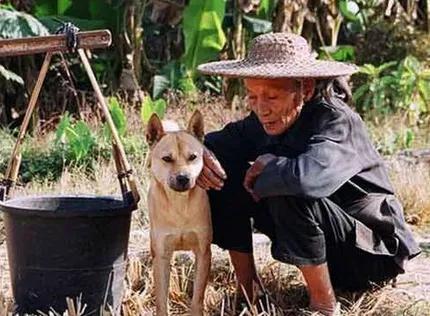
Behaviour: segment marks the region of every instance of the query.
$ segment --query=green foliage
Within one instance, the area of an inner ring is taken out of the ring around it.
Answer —
[[[271,21],[274,10],[276,6],[276,1],[270,0],[260,0],[260,4],[257,12],[257,16],[259,19],[263,19],[269,21]]]
[[[400,139],[400,142],[403,147],[407,149],[411,148],[414,140],[415,140],[415,134],[412,129],[408,128],[407,128],[403,134]]]
[[[87,124],[83,121],[80,121],[66,129],[66,143],[69,147],[71,156],[71,160],[78,162],[87,158],[93,149],[95,143],[95,139],[92,133]]]
[[[20,171],[20,181],[25,182],[31,181],[37,179],[44,179],[48,181],[55,180],[61,175],[61,171],[63,168],[63,160],[61,152],[50,147],[37,145],[32,138],[26,138],[22,146],[22,159]],[[6,170],[14,144],[15,144],[16,139],[9,130],[0,130],[0,174],[4,174]]]
[[[123,3],[119,0],[108,1],[104,0],[94,0],[90,1],[80,0],[43,0],[41,1],[36,1],[33,12],[51,31],[55,30],[58,26],[60,21],[65,22],[65,21],[73,23],[83,30],[90,30],[103,28],[107,28],[114,32],[119,32],[123,19]]]
[[[0,38],[18,38],[34,36],[41,36],[48,35],[49,33],[45,26],[32,16],[26,13],[17,11],[11,6],[4,5],[0,5]]]
[[[96,139],[88,126],[85,122],[80,120],[73,124],[70,117],[67,113],[59,123],[56,133],[56,138],[55,143],[60,144],[65,153],[65,160],[69,162],[75,162],[79,164],[87,162],[94,149],[96,143]]]
[[[354,46],[350,45],[338,45],[333,47],[331,46],[324,46],[320,47],[320,51],[319,58],[323,59],[327,59],[327,57],[336,61],[349,62],[353,62],[355,59],[355,50]]]
[[[0,65],[0,79],[1,77],[3,78],[7,81],[10,81],[15,82],[21,85],[24,85],[24,81],[23,80],[20,76]]]
[[[158,99],[153,101],[149,96],[147,96],[144,101],[142,105],[141,112],[141,118],[144,123],[148,122],[152,114],[152,113],[156,113],[161,119],[163,118],[166,111],[166,109],[167,105],[165,100],[163,99]]]
[[[43,25],[52,33],[54,33],[61,23],[70,22],[77,26],[82,30],[88,31],[91,30],[101,29],[109,27],[104,20],[92,20],[79,18],[68,16],[63,16],[57,15],[59,16],[42,16],[38,18]]]
[[[222,28],[222,22],[224,17],[225,11],[226,0],[213,1],[211,0],[191,0],[185,9],[183,15],[183,29],[185,37],[185,53],[183,60],[185,66],[190,77],[194,77],[197,66],[200,64],[214,59],[224,46],[226,42],[225,35]]]
[[[0,129],[0,175],[4,175],[4,173],[6,170],[9,159],[15,142],[15,138],[12,135],[12,131],[5,129]]]
[[[176,90],[178,79],[176,75],[172,74],[172,76],[167,75],[163,74],[159,74],[154,76],[153,81],[152,97],[155,99],[161,97],[162,95],[167,89],[172,88]]]
[[[16,38],[47,35],[48,33],[47,29],[36,19],[30,15],[25,13],[16,11],[12,6],[6,5],[0,5],[0,38]],[[4,79],[5,81],[14,82],[23,85],[25,84],[21,76],[1,65],[0,66],[0,82]],[[7,85],[3,87],[3,91],[8,90]]]
[[[160,98],[165,91],[169,89],[176,93],[180,92],[187,96],[193,95],[197,92],[197,88],[195,85],[193,80],[188,76],[184,67],[177,61],[172,61],[162,68],[161,73],[154,76],[152,98],[156,99]]]
[[[360,73],[366,76],[366,82],[356,89],[353,95],[353,99],[359,112],[369,111],[374,109],[381,113],[386,113],[392,109],[392,105],[394,89],[396,82],[396,78],[391,75],[388,70],[393,68],[398,63],[394,62],[388,62],[377,67],[370,64],[366,64],[360,67]]]
[[[146,141],[144,137],[140,134],[137,134],[133,135],[129,135],[123,139],[123,142],[124,148],[129,158],[134,161],[141,162],[143,163],[145,159],[145,154],[148,150],[149,149]],[[109,152],[109,158],[110,156],[110,150]]]
[[[108,100],[108,104],[110,113],[112,117],[112,119],[120,137],[124,137],[127,131],[127,119],[125,114],[124,111],[119,103],[118,99],[114,97],[110,97]]]
[[[20,168],[20,181],[25,183],[36,180],[37,181],[56,181],[60,176],[65,166],[64,163],[64,153],[58,148],[49,148],[43,150],[30,146],[24,148],[22,155],[22,160]]]
[[[260,34],[267,33],[272,31],[272,22],[269,20],[259,18],[246,15],[244,16],[243,17],[243,26],[249,31],[250,31],[255,34]]]
[[[179,78],[178,85],[179,89],[183,92],[185,96],[190,97],[192,98],[197,92],[197,88],[192,78],[188,77],[184,77],[180,79]]]
[[[419,111],[421,113],[428,112],[430,109],[430,69],[424,69],[423,65],[413,56],[407,56],[400,64],[397,72],[394,73],[398,79],[399,85],[398,94],[400,107],[407,109]]]
[[[121,0],[93,0],[89,1],[81,0],[44,0],[40,1],[36,1],[32,11],[51,33],[55,31],[62,22],[72,22],[83,31],[108,28],[113,34],[113,42],[117,44],[119,34],[123,34],[123,28],[125,20],[124,13],[125,2]],[[110,82],[114,81],[121,63],[119,57],[122,53],[123,47],[113,44],[113,48],[92,55],[91,63],[97,79],[100,82]],[[80,67],[76,67],[75,75],[77,80],[77,84],[89,86],[87,78]],[[72,59],[75,64],[79,62],[77,59]]]
[[[72,124],[70,115],[67,113],[65,113],[61,119],[57,127],[55,134],[55,144],[57,145],[66,143],[66,131]]]
[[[359,10],[359,6],[356,1],[346,0],[339,0],[338,3],[339,10],[344,18],[345,18],[350,21],[359,21],[360,19],[359,14],[358,16]]]
[[[339,0],[337,2],[339,11],[345,20],[344,22],[347,30],[352,33],[361,33],[366,31],[371,28],[376,24],[384,20],[385,16],[385,7],[386,5],[384,1],[376,0]]]
[[[54,181],[58,179],[65,168],[72,170],[77,169],[91,173],[99,162],[109,161],[112,157],[111,137],[106,137],[106,125],[91,131],[88,124],[81,120],[75,121],[67,112],[61,119],[54,133],[43,136],[48,139],[42,145],[39,140],[30,136],[25,137],[22,147],[22,162],[19,177],[19,182],[40,181]],[[140,162],[145,158],[145,154],[148,149],[146,142],[140,134],[128,135],[124,133],[122,139],[125,150],[130,158]],[[0,175],[5,172],[16,139],[10,131],[0,129]],[[119,104],[115,98],[110,98],[110,105],[112,117],[119,131],[127,131],[127,121]]]
[[[369,64],[364,65],[360,68],[360,72],[366,76],[366,82],[359,86],[354,93],[353,98],[358,110],[363,113],[372,110],[376,110],[380,113],[385,113],[400,111],[405,111],[409,118],[411,124],[418,124],[421,115],[430,111],[430,70],[426,69],[421,62],[412,56],[408,56],[399,63],[395,62],[385,63],[377,67]]]
[[[58,15],[64,15],[67,9],[72,5],[73,1],[71,0],[38,0],[35,5],[34,12],[35,15],[39,17],[41,16]]]
[[[429,37],[427,32],[420,31],[426,23],[425,18],[419,23],[420,18],[416,13],[413,2],[403,1],[391,1],[387,4],[388,1],[372,0],[338,0],[338,6],[339,10],[344,18],[344,34],[348,38],[348,42],[353,42],[356,47],[357,56],[356,62],[359,64],[367,64],[380,65],[394,60],[399,61],[405,58],[408,54],[419,56],[420,60],[425,60],[428,56],[428,41]],[[423,41],[424,46],[418,43]],[[424,13],[423,17],[427,17]]]

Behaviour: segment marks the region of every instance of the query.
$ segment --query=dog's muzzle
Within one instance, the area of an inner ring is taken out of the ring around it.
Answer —
[[[183,192],[189,190],[191,187],[191,180],[189,176],[185,174],[179,174],[174,177],[171,178],[169,186],[174,190],[179,192]]]

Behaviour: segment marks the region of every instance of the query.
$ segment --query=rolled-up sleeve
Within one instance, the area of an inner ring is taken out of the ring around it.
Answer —
[[[279,157],[270,162],[259,176],[254,186],[254,191],[258,196],[263,198],[272,196],[287,195],[311,198],[319,198],[326,197],[335,192],[338,188],[361,170],[361,166],[355,149],[351,131],[352,125],[349,115],[340,110],[326,111],[318,121],[315,131],[308,141],[305,151],[293,158]]]

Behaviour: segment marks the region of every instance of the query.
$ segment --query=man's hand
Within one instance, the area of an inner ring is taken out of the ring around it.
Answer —
[[[212,152],[204,147],[203,158],[204,167],[197,180],[197,185],[206,190],[213,189],[220,190],[224,184],[224,181],[227,177],[225,172],[221,165]]]
[[[245,188],[253,197],[256,202],[260,199],[255,193],[253,190],[254,185],[256,180],[268,163],[277,158],[276,157],[276,156],[272,154],[266,154],[259,156],[248,170],[247,170],[243,184]]]

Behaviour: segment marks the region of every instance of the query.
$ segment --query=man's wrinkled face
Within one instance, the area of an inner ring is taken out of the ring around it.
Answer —
[[[249,78],[244,80],[247,93],[248,103],[252,111],[256,114],[264,129],[268,135],[279,135],[283,133],[295,122],[299,115],[304,101],[308,99],[314,89],[314,81],[310,79],[299,80],[293,79],[259,79]]]

